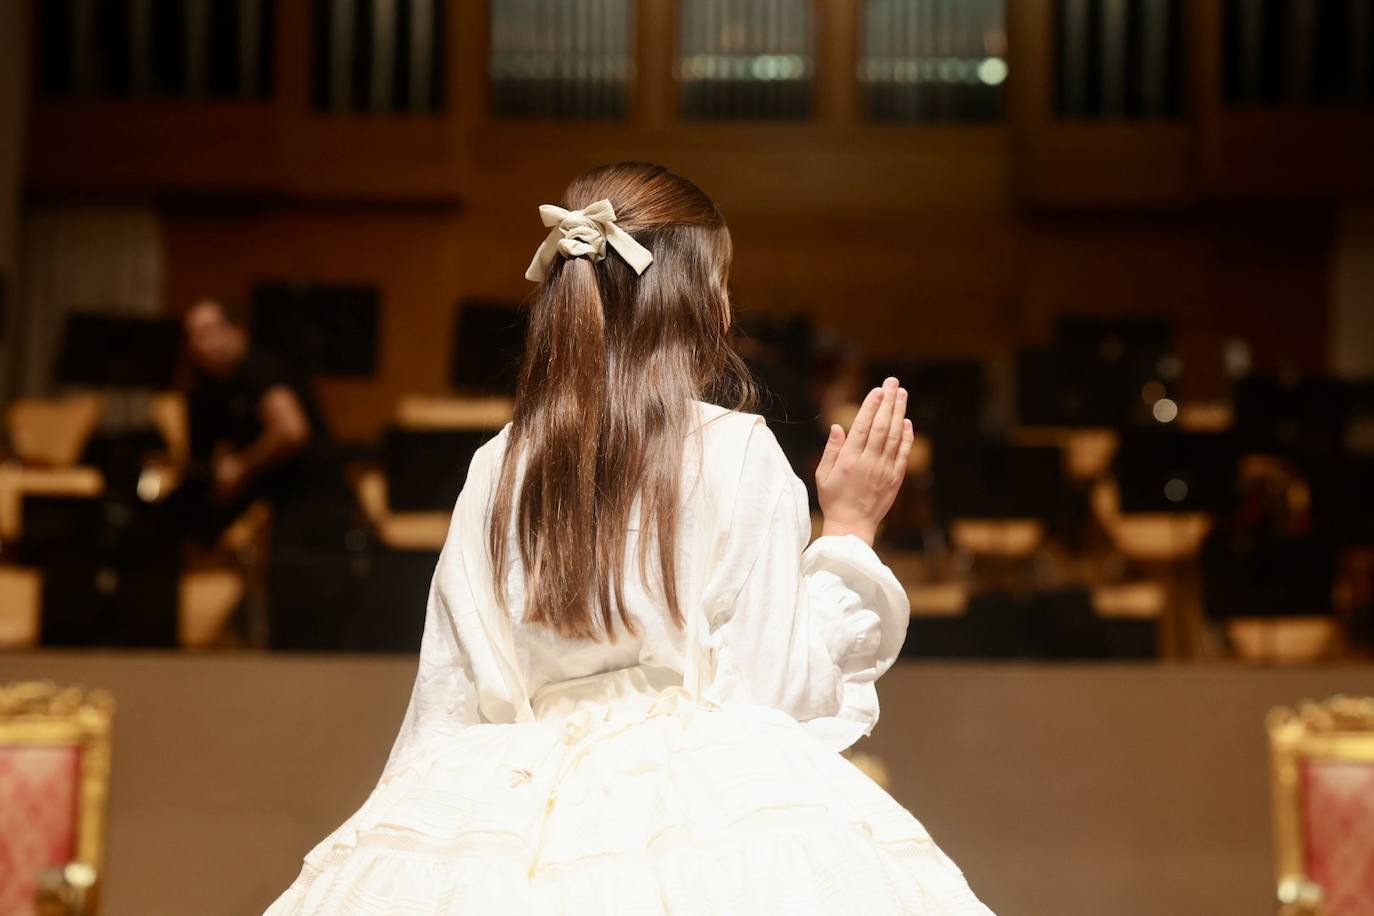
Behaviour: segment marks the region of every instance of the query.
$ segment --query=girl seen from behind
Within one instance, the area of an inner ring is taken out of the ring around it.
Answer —
[[[806,489],[752,405],[749,376],[730,346],[730,235],[715,204],[690,181],[660,166],[630,163],[595,168],[571,182],[560,205],[539,208],[548,234],[527,271],[535,290],[513,419],[474,456],[432,582],[417,677],[408,709],[384,772],[365,804],[307,854],[301,871],[266,916],[357,914],[866,914],[990,914],[914,816],[841,756],[878,718],[877,678],[892,664],[904,638],[909,611],[905,591],[870,546],[902,480],[913,434],[897,379],[869,392],[849,432],[833,427],[815,477],[825,525],[813,542]]]

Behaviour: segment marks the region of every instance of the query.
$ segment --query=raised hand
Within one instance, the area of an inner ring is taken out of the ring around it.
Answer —
[[[854,534],[872,545],[878,525],[890,509],[903,481],[914,436],[912,425],[906,417],[907,392],[890,376],[881,388],[873,388],[864,400],[847,436],[840,425],[832,425],[823,455],[816,471],[818,495],[824,520],[821,536]]]

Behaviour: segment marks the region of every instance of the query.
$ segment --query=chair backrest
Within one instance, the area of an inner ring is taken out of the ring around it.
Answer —
[[[497,432],[512,418],[513,404],[512,399],[501,397],[452,397],[409,394],[398,399],[395,414],[395,426],[409,430],[459,430]]]
[[[23,682],[0,686],[0,864],[0,913],[32,916],[40,877],[46,870],[76,863],[98,870],[102,859],[110,764],[110,728],[114,705],[107,693],[74,687],[62,688],[47,682]]]
[[[1276,708],[1269,714],[1276,864],[1279,902],[1293,913],[1320,913],[1326,916],[1374,916],[1374,698],[1334,697],[1323,702]]]
[[[77,463],[100,419],[103,408],[103,399],[99,394],[88,393],[53,399],[35,398],[19,398],[13,401],[6,412],[7,430],[16,455],[27,464],[49,467],[71,467]]]

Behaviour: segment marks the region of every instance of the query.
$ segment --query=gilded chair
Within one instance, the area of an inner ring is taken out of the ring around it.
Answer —
[[[1280,707],[1271,710],[1267,724],[1270,737],[1273,817],[1279,911],[1282,916],[1374,916],[1374,698],[1350,698],[1337,696],[1320,703],[1305,703],[1296,708]]]
[[[45,916],[51,912],[72,916],[94,916],[102,860],[110,766],[111,727],[114,703],[107,693],[74,687],[60,688],[48,682],[22,682],[0,686],[0,912],[10,916]]]

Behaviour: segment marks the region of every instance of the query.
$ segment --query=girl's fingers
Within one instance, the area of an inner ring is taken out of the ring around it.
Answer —
[[[843,428],[837,424],[832,424],[822,457],[816,471],[816,479],[823,482],[829,475],[845,441]]]
[[[904,419],[902,423],[902,432],[894,460],[895,468],[903,478],[907,470],[909,457],[914,441],[914,430],[910,420]]]
[[[864,449],[865,453],[878,458],[882,455],[887,443],[887,435],[891,420],[897,390],[896,379],[890,377],[885,380],[880,403],[873,418],[871,430],[867,437]]]
[[[893,408],[883,452],[884,457],[890,459],[894,457],[901,442],[906,421],[905,416],[907,404],[907,391],[903,388],[898,388],[895,395]]]
[[[881,388],[874,388],[869,393],[862,404],[853,422],[848,436],[844,444],[845,451],[853,452],[862,452],[874,424],[875,413],[883,399],[883,393]]]

